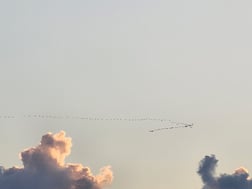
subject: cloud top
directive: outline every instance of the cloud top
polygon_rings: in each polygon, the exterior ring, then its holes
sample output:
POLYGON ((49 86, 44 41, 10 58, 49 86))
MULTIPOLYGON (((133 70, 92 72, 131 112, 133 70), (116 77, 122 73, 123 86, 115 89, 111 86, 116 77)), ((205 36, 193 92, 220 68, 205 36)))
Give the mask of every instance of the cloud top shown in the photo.
POLYGON ((20 154, 23 164, 22 168, 13 167, 7 169, 0 165, 0 188, 3 189, 69 189, 101 189, 106 185, 111 184, 113 178, 113 174, 110 166, 103 167, 98 175, 93 175, 89 167, 86 167, 81 164, 69 163, 65 163, 65 158, 70 154, 72 145, 71 138, 67 137, 64 131, 54 134, 48 133, 43 136, 39 145, 35 147, 29 148, 25 150, 20 154))

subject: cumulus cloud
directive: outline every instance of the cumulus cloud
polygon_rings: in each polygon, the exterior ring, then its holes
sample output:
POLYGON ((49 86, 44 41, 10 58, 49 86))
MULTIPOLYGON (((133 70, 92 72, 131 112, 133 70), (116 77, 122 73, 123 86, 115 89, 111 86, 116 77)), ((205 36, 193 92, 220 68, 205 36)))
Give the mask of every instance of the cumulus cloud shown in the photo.
POLYGON ((70 154, 72 145, 71 138, 65 136, 65 131, 60 132, 55 134, 49 133, 43 136, 39 145, 35 147, 27 149, 20 153, 20 157, 23 163, 23 167, 21 168, 16 167, 8 168, 7 169, 0 165, 0 189, 100 189, 107 185, 112 183, 113 178, 113 174, 110 166, 103 167, 98 175, 93 175, 89 167, 86 167, 81 164, 65 163, 65 158, 70 154))
POLYGON ((204 184, 203 189, 252 189, 252 181, 249 177, 249 175, 248 170, 242 167, 241 167, 237 169, 231 174, 227 174, 225 173, 218 176, 215 175, 215 171, 218 161, 213 154, 210 156, 205 156, 200 162, 199 166, 198 173, 201 177, 202 180, 204 184))

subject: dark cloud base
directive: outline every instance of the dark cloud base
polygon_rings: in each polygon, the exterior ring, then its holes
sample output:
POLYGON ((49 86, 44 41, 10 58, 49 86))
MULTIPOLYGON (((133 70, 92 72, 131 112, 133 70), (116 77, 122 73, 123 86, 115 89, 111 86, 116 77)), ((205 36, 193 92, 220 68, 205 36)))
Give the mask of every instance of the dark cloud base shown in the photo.
POLYGON ((241 167, 237 169, 231 174, 227 174, 225 173, 218 176, 215 176, 215 171, 218 161, 213 154, 210 156, 205 156, 200 162, 199 166, 198 173, 201 177, 202 180, 204 184, 202 189, 252 189, 252 181, 249 177, 249 173, 248 172, 245 168, 241 167))

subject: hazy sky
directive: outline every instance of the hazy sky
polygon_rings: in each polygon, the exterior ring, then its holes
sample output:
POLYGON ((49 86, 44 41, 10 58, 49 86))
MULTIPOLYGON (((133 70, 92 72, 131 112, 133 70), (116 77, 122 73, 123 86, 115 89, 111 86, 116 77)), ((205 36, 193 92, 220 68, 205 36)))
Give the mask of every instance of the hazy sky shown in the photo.
POLYGON ((0 143, 1 155, 0 164, 9 167, 22 164, 17 155, 24 149, 38 144, 42 135, 49 131, 56 132, 63 130, 73 139, 73 150, 67 161, 81 163, 88 166, 96 173, 103 165, 111 165, 115 177, 110 189, 142 189, 187 188, 194 189, 203 187, 197 172, 199 161, 206 155, 215 154, 219 161, 218 172, 230 172, 242 165, 252 171, 252 154, 248 152, 251 140, 252 110, 251 102, 252 86, 251 62, 252 26, 252 2, 247 0, 234 1, 230 0, 193 0, 189 1, 131 0, 123 1, 117 0, 97 1, 99 0, 71 1, 58 0, 28 1, 9 0, 0 2, 0 84, 1 88, 0 103, 0 114, 17 115, 16 119, 0 119, 0 143), (149 133, 147 129, 167 126, 163 123, 151 122, 141 123, 69 120, 47 120, 22 118, 24 114, 37 114, 84 115, 107 117, 161 117, 177 121, 192 122, 196 125, 193 129, 166 130, 156 133, 149 133))

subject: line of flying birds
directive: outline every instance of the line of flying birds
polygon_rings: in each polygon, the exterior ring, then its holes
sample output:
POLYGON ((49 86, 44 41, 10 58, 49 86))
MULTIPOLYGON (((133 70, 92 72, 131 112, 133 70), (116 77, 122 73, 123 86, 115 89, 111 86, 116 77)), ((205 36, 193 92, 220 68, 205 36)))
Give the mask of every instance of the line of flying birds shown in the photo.
POLYGON ((179 126, 164 127, 155 129, 149 130, 149 132, 154 132, 158 131, 171 129, 184 128, 192 128, 193 127, 193 123, 189 124, 187 124, 179 126))
MULTIPOLYGON (((22 116, 22 117, 27 118, 31 118, 50 119, 75 119, 93 121, 126 121, 133 122, 152 121, 167 122, 171 125, 175 125, 174 126, 158 128, 156 129, 149 130, 149 132, 153 132, 165 130, 183 128, 191 128, 193 127, 193 123, 188 123, 178 122, 172 121, 168 119, 156 118, 147 117, 143 118, 117 118, 93 117, 73 116, 67 116, 69 115, 63 116, 54 115, 42 114, 27 114, 22 116)), ((6 115, 0 115, 0 119, 14 119, 20 116, 6 115)))

